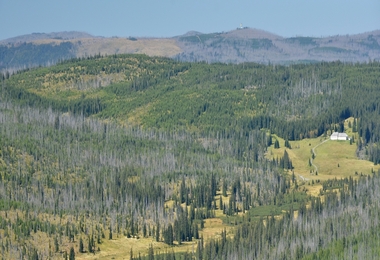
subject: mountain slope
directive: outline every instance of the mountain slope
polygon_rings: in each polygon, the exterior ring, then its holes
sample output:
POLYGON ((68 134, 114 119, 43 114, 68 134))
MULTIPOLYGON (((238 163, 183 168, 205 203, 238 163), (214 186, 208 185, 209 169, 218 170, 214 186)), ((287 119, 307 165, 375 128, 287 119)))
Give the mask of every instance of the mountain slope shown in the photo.
POLYGON ((320 38, 312 37, 297 37, 285 38, 255 29, 246 28, 224 33, 208 34, 193 36, 178 37, 179 44, 183 52, 175 57, 181 60, 188 61, 199 61, 204 60, 208 62, 231 62, 236 63, 253 61, 263 63, 276 63, 285 64, 297 62, 334 61, 338 60, 348 62, 365 62, 369 60, 380 60, 380 32, 379 30, 363 34, 347 36, 337 36, 320 38))
POLYGON ((227 32, 206 34, 195 32, 191 32, 172 38, 136 38, 132 37, 124 38, 112 37, 114 38, 95 37, 85 33, 75 32, 70 32, 43 34, 34 34, 17 37, 0 42, 0 69, 18 69, 28 67, 53 64, 60 60, 75 57, 85 57, 99 54, 106 55, 129 53, 146 54, 152 56, 162 56, 174 58, 178 60, 188 61, 224 62, 231 63, 252 62, 281 64, 300 63, 307 63, 321 61, 365 62, 380 59, 380 30, 355 35, 335 36, 321 38, 313 37, 296 37, 286 38, 258 29, 244 28, 227 32), (49 49, 53 50, 48 52, 44 50, 49 49))
POLYGON ((168 58, 134 54, 123 54, 72 59, 50 67, 27 69, 1 78, 0 111, 0 232, 2 239, 1 255, 7 259, 66 259, 68 252, 79 259, 86 258, 122 259, 129 253, 134 260, 138 256, 179 253, 178 258, 191 259, 190 250, 201 259, 300 259, 304 256, 310 258, 332 253, 338 257, 352 258, 356 253, 360 259, 377 255, 379 240, 379 176, 376 172, 380 159, 379 88, 380 62, 347 64, 341 62, 288 65, 265 65, 254 63, 230 64, 181 62, 168 58), (345 131, 355 137, 355 141, 329 142, 310 153, 331 131, 345 131), (309 177, 311 166, 309 158, 318 166, 318 173, 309 177), (323 167, 325 156, 329 156, 329 169, 323 167), (357 156, 374 162, 358 162, 357 156), (362 249, 343 252, 355 246, 362 249), (363 250, 372 249, 376 250, 363 255, 363 250))
MULTIPOLYGON (((115 118, 119 120, 135 121, 149 127, 167 128, 171 126, 180 126, 188 129, 195 128, 199 130, 229 128, 235 123, 246 130, 253 128, 271 128, 281 136, 286 136, 292 140, 318 136, 324 133, 334 123, 338 123, 346 118, 376 111, 370 104, 377 104, 378 90, 376 83, 378 80, 377 63, 355 65, 339 63, 319 63, 311 65, 278 66, 274 67, 248 63, 238 65, 177 62, 169 58, 150 57, 143 55, 114 55, 105 57, 98 56, 90 59, 78 59, 60 64, 56 67, 28 71, 12 76, 5 87, 11 97, 23 102, 80 114, 115 118), (364 72, 367 76, 358 82, 358 75, 364 72), (359 95, 363 98, 359 101, 354 98, 359 95)), ((368 136, 365 141, 376 141, 378 137, 368 136)), ((370 129, 376 128, 373 124, 370 129)))

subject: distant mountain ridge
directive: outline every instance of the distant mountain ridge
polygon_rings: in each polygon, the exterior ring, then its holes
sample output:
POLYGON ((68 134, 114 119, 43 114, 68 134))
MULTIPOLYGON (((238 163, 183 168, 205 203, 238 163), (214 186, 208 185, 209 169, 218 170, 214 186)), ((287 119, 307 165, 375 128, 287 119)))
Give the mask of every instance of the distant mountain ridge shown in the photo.
POLYGON ((36 33, 14 37, 0 42, 0 70, 9 70, 37 66, 46 66, 68 58, 98 55, 107 55, 127 53, 139 53, 151 56, 164 56, 183 61, 198 61, 232 63, 252 62, 281 64, 306 63, 323 61, 364 62, 371 60, 380 60, 380 30, 352 35, 321 37, 306 37, 300 36, 287 38, 259 29, 245 27, 226 32, 206 33, 190 31, 182 35, 169 38, 103 37, 94 36, 88 33, 72 31, 68 32, 36 33))
POLYGON ((35 33, 18 36, 7 39, 0 41, 0 44, 17 43, 19 42, 24 43, 33 42, 37 40, 45 40, 49 39, 68 40, 84 38, 92 38, 96 37, 92 35, 84 32, 70 31, 69 32, 65 31, 63 32, 41 33, 35 33))
POLYGON ((226 33, 226 37, 233 38, 253 39, 268 39, 272 40, 277 39, 281 39, 284 37, 263 30, 252 28, 243 28, 241 29, 237 29, 226 33))
POLYGON ((286 64, 297 62, 307 62, 330 61, 339 60, 345 62, 365 62, 371 60, 380 60, 380 30, 354 35, 336 36, 332 36, 320 38, 314 37, 295 37, 285 38, 271 33, 256 29, 244 28, 228 32, 207 34, 192 36, 183 36, 178 38, 179 45, 183 51, 176 58, 180 60, 191 61, 224 62, 238 63, 245 62, 273 63, 286 64))

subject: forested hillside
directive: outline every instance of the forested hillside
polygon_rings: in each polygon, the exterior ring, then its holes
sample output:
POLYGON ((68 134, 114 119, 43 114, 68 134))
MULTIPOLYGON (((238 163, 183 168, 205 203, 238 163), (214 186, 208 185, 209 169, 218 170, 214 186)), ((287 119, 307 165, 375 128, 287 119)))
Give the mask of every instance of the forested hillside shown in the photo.
MULTIPOLYGON (((3 75, 3 93, 19 104, 25 104, 80 115, 114 120, 150 128, 165 129, 183 129, 202 133, 215 132, 225 133, 238 132, 247 133, 254 129, 268 129, 278 135, 290 140, 297 140, 309 137, 316 137, 335 129, 336 124, 343 124, 343 120, 351 116, 355 117, 356 129, 362 137, 359 148, 364 149, 369 143, 368 155, 377 154, 374 144, 379 143, 379 87, 379 62, 374 62, 363 64, 347 64, 339 62, 284 66, 277 65, 269 66, 252 63, 245 63, 237 65, 176 62, 170 59, 135 55, 112 56, 70 60, 54 67, 23 71, 7 79, 9 75, 3 75)), ((371 159, 375 161, 376 156, 371 159)))
POLYGON ((183 51, 175 57, 185 62, 186 61, 228 62, 228 63, 255 62, 266 64, 270 63, 279 64, 312 63, 323 61, 366 62, 369 60, 379 60, 380 56, 380 31, 376 31, 355 35, 339 35, 324 37, 316 37, 298 36, 287 38, 264 31, 246 27, 231 31, 205 34, 199 33, 187 34, 178 37, 178 43, 183 51))
POLYGON ((380 163, 379 94, 380 62, 348 64, 339 62, 284 66, 250 63, 236 64, 178 62, 171 59, 141 55, 98 55, 94 57, 73 59, 48 68, 27 69, 14 74, 3 74, 1 82, 0 123, 0 219, 1 255, 6 259, 31 259, 96 257, 117 259, 127 252, 132 258, 169 259, 175 255, 183 259, 289 259, 336 257, 370 258, 378 253, 377 223, 378 213, 378 174, 320 181, 321 189, 317 197, 310 195, 303 183, 296 179, 293 165, 286 150, 281 158, 268 160, 268 147, 277 147, 277 136, 284 138, 286 147, 291 150, 290 142, 307 138, 315 138, 345 129, 344 120, 354 117, 350 130, 356 136, 357 155, 376 164, 380 163), (220 219, 224 228, 214 232, 212 237, 207 237, 212 227, 209 220, 220 219), (126 238, 122 253, 111 244, 126 238), (131 243, 141 243, 133 249, 131 243))
POLYGON ((18 43, 14 44, 0 45, 0 70, 16 70, 28 68, 32 67, 45 66, 49 66, 53 65, 62 60, 70 59, 76 57, 76 47, 73 43, 69 42, 64 42, 57 44, 44 44, 36 45, 32 43, 18 43))

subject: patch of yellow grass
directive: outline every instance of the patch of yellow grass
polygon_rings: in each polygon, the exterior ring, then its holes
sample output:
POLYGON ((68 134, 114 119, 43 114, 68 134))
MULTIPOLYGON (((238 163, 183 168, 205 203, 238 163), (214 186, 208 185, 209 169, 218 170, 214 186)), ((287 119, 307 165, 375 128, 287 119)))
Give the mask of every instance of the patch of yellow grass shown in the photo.
POLYGON ((174 251, 175 252, 191 252, 196 250, 197 244, 196 240, 189 242, 184 242, 180 245, 169 246, 162 242, 156 242, 154 238, 151 237, 147 238, 142 238, 138 239, 134 238, 121 237, 111 240, 104 240, 100 247, 100 252, 96 252, 96 254, 85 253, 76 255, 76 259, 116 259, 114 260, 130 259, 130 252, 132 248, 133 256, 137 258, 139 254, 142 256, 147 255, 150 245, 153 245, 154 254, 174 251))
MULTIPOLYGON (((154 237, 135 239, 137 238, 129 238, 122 236, 109 240, 104 239, 102 244, 99 246, 101 251, 94 254, 87 253, 81 254, 77 254, 76 259, 113 259, 117 260, 125 259, 129 259, 131 247, 132 248, 134 257, 138 257, 139 252, 143 256, 148 254, 148 250, 151 244, 152 245, 155 253, 161 253, 174 251, 175 252, 195 252, 197 245, 197 239, 190 242, 184 242, 180 245, 176 244, 173 246, 169 246, 162 242, 156 242, 154 237)), ((213 238, 221 238, 221 233, 225 228, 227 232, 233 228, 223 223, 222 219, 216 218, 211 218, 205 220, 203 229, 199 231, 200 235, 206 240, 213 238)))
POLYGON ((307 188, 307 193, 312 196, 316 196, 315 197, 319 196, 320 192, 321 188, 322 190, 322 185, 320 184, 315 184, 313 185, 308 185, 307 188))
POLYGON ((128 118, 127 120, 129 124, 136 125, 142 125, 142 121, 141 121, 144 116, 144 115, 148 113, 152 106, 152 103, 150 103, 143 106, 137 108, 128 114, 128 118))
POLYGON ((231 229, 231 227, 224 224, 222 220, 218 218, 209 218, 211 219, 206 219, 204 225, 204 229, 199 232, 203 237, 205 240, 210 239, 212 238, 217 239, 221 238, 221 232, 225 229, 227 231, 231 229))

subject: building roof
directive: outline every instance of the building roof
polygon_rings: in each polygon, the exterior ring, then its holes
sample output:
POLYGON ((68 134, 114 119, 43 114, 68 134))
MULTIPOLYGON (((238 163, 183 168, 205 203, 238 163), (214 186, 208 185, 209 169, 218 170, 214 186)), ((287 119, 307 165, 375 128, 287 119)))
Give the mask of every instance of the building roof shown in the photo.
POLYGON ((349 136, 345 133, 344 133, 335 132, 331 134, 330 139, 347 139, 348 137, 349 136))

